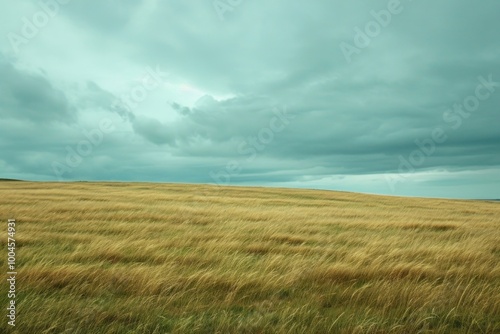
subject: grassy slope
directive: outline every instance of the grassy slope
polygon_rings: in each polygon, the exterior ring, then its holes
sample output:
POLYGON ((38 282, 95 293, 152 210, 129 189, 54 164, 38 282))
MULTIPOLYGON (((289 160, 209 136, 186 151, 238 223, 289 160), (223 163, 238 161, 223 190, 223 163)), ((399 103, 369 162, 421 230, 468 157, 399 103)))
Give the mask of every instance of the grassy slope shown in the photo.
MULTIPOLYGON (((321 191, 255 188, 219 188, 214 186, 106 183, 48 183, 11 182, 0 184, 0 215, 2 226, 0 265, 6 273, 6 218, 17 218, 18 305, 17 332, 22 333, 213 333, 414 333, 427 330, 439 333, 500 333, 500 204, 489 202, 399 198, 321 191)), ((7 304, 6 281, 2 280, 1 306, 7 304)), ((0 333, 8 327, 2 314, 0 333)))

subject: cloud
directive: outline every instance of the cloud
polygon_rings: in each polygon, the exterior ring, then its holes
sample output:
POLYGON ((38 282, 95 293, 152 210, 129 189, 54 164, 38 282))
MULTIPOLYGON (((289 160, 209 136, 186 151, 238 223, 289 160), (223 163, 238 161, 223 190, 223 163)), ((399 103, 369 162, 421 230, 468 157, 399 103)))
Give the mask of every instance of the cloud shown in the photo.
POLYGON ((40 73, 32 73, 17 68, 11 63, 7 61, 2 57, 0 60, 0 76, 2 79, 0 82, 0 114, 5 118, 14 118, 23 119, 34 122, 74 122, 76 119, 76 110, 69 102, 64 92, 57 88, 40 73))
POLYGON ((156 119, 145 117, 140 117, 133 120, 133 128, 136 133, 142 136, 151 142, 158 145, 165 144, 175 145, 174 138, 175 137, 171 132, 170 127, 161 123, 161 122, 156 119))
MULTIPOLYGON (((221 20, 211 1, 195 3, 148 1, 70 2, 14 58, 6 39, 1 43, 0 72, 0 144, 0 169, 17 177, 48 179, 54 176, 50 166, 53 161, 64 161, 66 146, 74 146, 85 138, 82 131, 96 128, 102 118, 110 118, 116 127, 80 166, 67 175, 68 179, 106 179, 190 182, 215 182, 210 173, 226 173, 228 164, 237 162, 239 169, 230 175, 230 183, 312 187, 412 195, 451 195, 500 197, 497 190, 485 185, 481 172, 489 175, 500 168, 498 123, 499 119, 500 91, 495 91, 466 117, 453 109, 474 94, 480 75, 500 82, 500 48, 496 34, 500 26, 496 16, 500 9, 499 1, 487 0, 478 4, 463 0, 447 0, 437 3, 401 1, 403 10, 348 63, 339 47, 342 42, 353 43, 357 27, 362 29, 374 18, 371 12, 387 9, 387 0, 342 2, 334 1, 297 2, 256 0, 243 2, 221 20), (421 148, 418 143, 427 142, 435 129, 441 129, 446 138, 420 163, 411 165, 412 169, 392 191, 385 180, 387 175, 400 175, 402 160, 415 160, 421 148), (170 74, 143 96, 135 89, 149 68, 170 74), (289 123, 280 131, 269 130, 278 110, 286 109, 289 123), (133 106, 123 100, 137 93, 133 106)), ((3 23, 0 33, 19 32, 23 16, 30 18, 37 5, 33 1, 32 6, 14 3, 0 15, 3 23)))

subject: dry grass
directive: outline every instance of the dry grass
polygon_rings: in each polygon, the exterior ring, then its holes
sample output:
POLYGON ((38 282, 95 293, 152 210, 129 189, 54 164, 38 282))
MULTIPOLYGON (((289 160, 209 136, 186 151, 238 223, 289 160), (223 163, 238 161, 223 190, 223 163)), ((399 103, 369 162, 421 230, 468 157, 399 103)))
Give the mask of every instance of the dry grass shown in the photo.
MULTIPOLYGON (((28 333, 393 333, 500 333, 500 203, 400 198, 322 191, 162 184, 1 182, 0 187, 0 213, 3 224, 1 267, 6 268, 6 222, 9 217, 17 219, 18 310, 16 331, 9 332, 28 333)), ((7 332, 6 319, 3 315, 0 332, 7 332)), ((7 294, 2 292, 0 298, 2 305, 7 304, 7 294)))

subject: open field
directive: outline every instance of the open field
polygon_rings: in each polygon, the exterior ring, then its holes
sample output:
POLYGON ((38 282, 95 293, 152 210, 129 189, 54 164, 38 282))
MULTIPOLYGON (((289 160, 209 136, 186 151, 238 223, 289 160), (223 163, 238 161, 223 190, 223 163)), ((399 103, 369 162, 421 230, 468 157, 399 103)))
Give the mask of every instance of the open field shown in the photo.
MULTIPOLYGON (((7 325, 7 316, 1 315, 0 333, 374 333, 500 333, 500 203, 387 197, 338 192, 281 189, 133 183, 56 183, 0 182, 1 268, 7 273, 7 218, 17 219, 17 317, 15 330, 7 325)), ((6 315, 7 284, 3 278, 0 302, 6 315)))

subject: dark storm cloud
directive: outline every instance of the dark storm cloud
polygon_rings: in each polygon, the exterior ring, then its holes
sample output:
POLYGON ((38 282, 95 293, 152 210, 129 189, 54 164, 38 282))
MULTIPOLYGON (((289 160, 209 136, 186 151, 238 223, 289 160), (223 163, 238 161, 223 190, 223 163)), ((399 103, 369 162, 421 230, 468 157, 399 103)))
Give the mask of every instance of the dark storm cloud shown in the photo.
POLYGON ((34 122, 48 122, 52 121, 65 122, 75 121, 75 111, 68 101, 63 91, 54 87, 41 73, 32 73, 18 69, 11 63, 0 56, 0 77, 2 78, 0 82, 0 113, 3 118, 16 118, 34 122))
MULTIPOLYGON (((50 178, 52 161, 64 161, 67 146, 73 147, 86 138, 82 133, 96 129, 103 118, 110 117, 115 127, 80 165, 67 174, 68 178, 217 182, 211 175, 232 183, 311 187, 433 196, 498 197, 498 179, 490 176, 500 169, 500 133, 498 129, 500 98, 500 49, 498 39, 500 2, 496 1, 378 1, 246 1, 221 16, 211 1, 201 2, 143 0, 135 1, 70 2, 23 48, 16 61, 0 59, 0 111, 3 129, 23 129, 31 134, 15 142, 1 134, 3 143, 11 145, 0 158, 11 175, 50 178), (369 23, 396 2, 399 9, 370 41, 347 59, 341 47, 343 42, 354 46, 369 23), (149 67, 172 74, 153 89, 142 90, 141 76, 149 67), (276 119, 276 110, 285 110, 289 118, 281 131, 276 119), (52 133, 43 140, 35 139, 43 133, 28 124, 45 123, 43 131, 52 133), (480 79, 493 82, 477 94, 480 79), (469 113, 464 106, 475 98, 479 102, 469 113), (28 70, 17 64, 28 64, 44 70, 28 70), (400 178, 386 182, 387 174, 400 178), (133 98, 133 104, 127 104, 123 97, 133 98), (436 132, 445 140, 435 141, 436 132), (493 185, 486 183, 487 174, 493 185)), ((3 14, 2 34, 21 31, 23 14, 29 19, 39 8, 35 0, 31 5, 12 4, 3 14)), ((12 51, 6 38, 1 50, 10 55, 12 51)))

